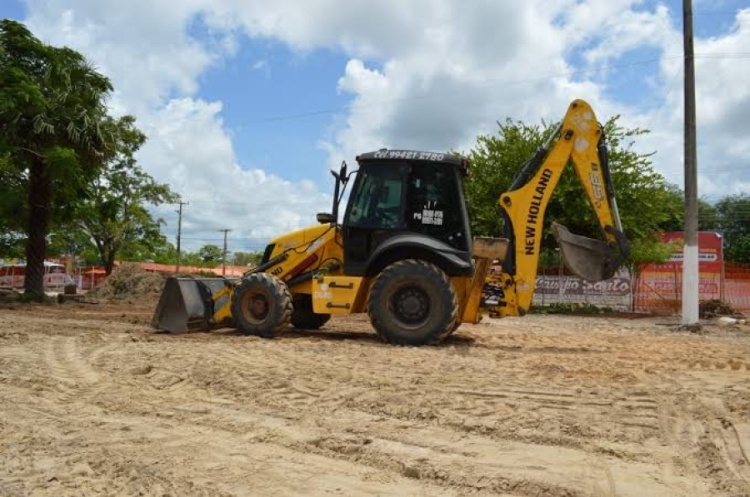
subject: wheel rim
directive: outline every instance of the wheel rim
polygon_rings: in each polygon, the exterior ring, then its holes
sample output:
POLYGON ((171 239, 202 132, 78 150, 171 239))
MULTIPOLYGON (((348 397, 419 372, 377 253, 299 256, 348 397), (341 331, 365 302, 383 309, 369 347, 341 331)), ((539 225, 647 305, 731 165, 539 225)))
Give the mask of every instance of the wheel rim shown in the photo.
POLYGON ((431 300, 428 294, 421 287, 410 285, 398 289, 393 295, 390 302, 392 311, 394 318, 400 322, 402 326, 408 329, 415 329, 424 325, 427 321, 430 315, 431 305, 431 300))
POLYGON ((268 316, 270 308, 270 300, 267 292, 247 290, 243 294, 241 298, 241 308, 243 317, 246 322, 257 324, 262 323, 268 316))

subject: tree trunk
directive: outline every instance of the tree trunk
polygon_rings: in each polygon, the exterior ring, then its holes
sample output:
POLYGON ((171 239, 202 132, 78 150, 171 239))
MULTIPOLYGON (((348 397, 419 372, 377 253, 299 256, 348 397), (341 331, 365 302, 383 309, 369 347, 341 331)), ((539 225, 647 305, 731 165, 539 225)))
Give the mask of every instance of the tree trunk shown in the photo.
POLYGON ((104 261, 104 267, 106 276, 108 276, 112 273, 115 261, 115 250, 109 250, 104 261))
POLYGON ((114 238, 108 237, 100 243, 96 243, 100 246, 100 258, 105 271, 106 276, 109 276, 112 272, 114 267, 117 251, 119 244, 114 238))
POLYGON ((46 236, 47 236, 51 213, 52 181, 42 157, 34 157, 29 173, 29 187, 28 198, 29 204, 28 237, 26 248, 26 270, 24 284, 25 293, 35 300, 42 301, 44 297, 44 276, 45 270, 44 263, 46 255, 47 245, 46 236))

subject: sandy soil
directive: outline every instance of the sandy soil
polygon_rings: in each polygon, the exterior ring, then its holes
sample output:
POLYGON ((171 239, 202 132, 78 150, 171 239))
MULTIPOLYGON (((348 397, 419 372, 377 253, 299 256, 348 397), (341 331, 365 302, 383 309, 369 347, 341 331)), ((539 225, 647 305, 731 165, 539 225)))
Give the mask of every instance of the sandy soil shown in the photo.
POLYGON ((272 341, 240 336, 230 331, 176 335, 155 334, 147 325, 150 307, 127 303, 115 305, 67 304, 53 307, 3 306, 0 310, 0 496, 168 495, 173 496, 463 495, 540 496, 750 496, 750 327, 708 327, 703 335, 677 331, 667 319, 611 319, 583 317, 532 316, 464 327, 441 347, 401 348, 380 344, 362 317, 335 319, 319 332, 292 331, 272 341))

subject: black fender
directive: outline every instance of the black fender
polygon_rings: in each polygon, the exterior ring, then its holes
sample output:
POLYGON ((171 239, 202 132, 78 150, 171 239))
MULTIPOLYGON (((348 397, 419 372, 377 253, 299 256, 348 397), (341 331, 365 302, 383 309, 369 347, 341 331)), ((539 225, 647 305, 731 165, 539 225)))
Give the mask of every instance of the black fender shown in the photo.
POLYGON ((408 234, 398 234, 389 238, 381 243, 370 255, 365 265, 367 274, 372 275, 376 274, 395 261, 412 258, 425 260, 439 266, 449 277, 456 276, 473 276, 473 267, 470 252, 459 250, 435 238, 419 234, 410 233, 408 234))

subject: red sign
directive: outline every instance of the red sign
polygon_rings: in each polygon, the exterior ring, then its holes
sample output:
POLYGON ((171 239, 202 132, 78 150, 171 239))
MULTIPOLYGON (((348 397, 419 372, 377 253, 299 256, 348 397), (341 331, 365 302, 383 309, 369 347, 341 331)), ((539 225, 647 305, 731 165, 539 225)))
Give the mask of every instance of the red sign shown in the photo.
MULTIPOLYGON (((723 260, 723 239, 721 235, 715 232, 702 231, 698 233, 699 271, 707 273, 720 273, 723 260)), ((683 250, 683 232, 668 232, 661 235, 665 242, 679 241, 677 245, 679 248, 670 258, 666 264, 656 266, 655 269, 666 269, 665 265, 671 269, 675 267, 679 270, 682 270, 683 250)))

